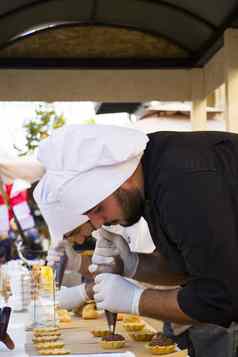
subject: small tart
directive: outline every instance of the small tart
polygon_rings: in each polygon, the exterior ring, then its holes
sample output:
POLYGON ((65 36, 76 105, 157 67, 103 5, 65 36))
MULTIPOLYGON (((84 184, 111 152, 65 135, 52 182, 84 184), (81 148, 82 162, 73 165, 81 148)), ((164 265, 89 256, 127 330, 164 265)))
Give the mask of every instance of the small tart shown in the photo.
POLYGON ((98 317, 98 313, 96 309, 95 303, 90 303, 86 305, 85 305, 82 311, 82 318, 85 319, 97 319, 98 317))
POLYGON ((146 346, 146 347, 152 354, 156 354, 161 355, 170 353, 175 352, 176 348, 176 344, 173 341, 173 340, 167 337, 160 332, 156 334, 152 339, 146 346))
POLYGON ((139 331, 143 329, 145 325, 146 324, 142 321, 138 321, 140 322, 129 322, 123 323, 123 327, 124 327, 126 331, 132 332, 135 331, 139 331))
POLYGON ((60 329, 56 326, 49 326, 47 327, 41 327, 35 328, 33 329, 33 333, 49 332, 57 331, 60 329))
POLYGON ((56 311, 59 322, 70 322, 72 320, 69 312, 67 311, 69 310, 63 309, 59 309, 56 311))
POLYGON ((55 341, 59 339, 59 335, 51 335, 49 336, 41 336, 33 337, 33 343, 44 342, 46 342, 55 341))
POLYGON ((110 335, 103 337, 100 344, 103 349, 117 349, 121 348, 125 346, 125 339, 122 335, 118 334, 110 334, 110 335))
POLYGON ((147 341, 151 341, 151 340, 156 333, 154 331, 147 329, 143 329, 143 330, 136 332, 130 332, 129 335, 132 338, 136 341, 142 341, 146 342, 147 341))
POLYGON ((46 349, 38 350, 38 353, 41 355, 64 355, 72 353, 69 351, 71 350, 67 350, 63 348, 56 348, 54 349, 46 349))
POLYGON ((176 350, 176 345, 164 346, 158 346, 160 345, 155 346, 151 346, 148 344, 150 343, 146 344, 146 348, 153 354, 159 355, 163 355, 175 352, 176 350))
POLYGON ((137 322, 141 322, 142 320, 140 316, 136 315, 124 314, 123 321, 126 323, 137 322))
POLYGON ((64 346, 64 342, 59 340, 59 341, 44 342, 35 344, 35 346, 36 348, 41 350, 42 349, 48 349, 63 348, 64 346))
POLYGON ((82 318, 85 319, 96 319, 98 318, 98 314, 97 310, 89 310, 85 312, 83 310, 82 313, 82 318))
POLYGON ((92 336, 99 337, 103 337, 111 335, 111 332, 108 330, 99 329, 97 330, 93 330, 90 332, 94 335, 92 336))
POLYGON ((33 332, 33 334, 35 337, 46 336, 59 336, 61 335, 60 331, 53 331, 45 332, 47 331, 43 331, 41 332, 33 332))

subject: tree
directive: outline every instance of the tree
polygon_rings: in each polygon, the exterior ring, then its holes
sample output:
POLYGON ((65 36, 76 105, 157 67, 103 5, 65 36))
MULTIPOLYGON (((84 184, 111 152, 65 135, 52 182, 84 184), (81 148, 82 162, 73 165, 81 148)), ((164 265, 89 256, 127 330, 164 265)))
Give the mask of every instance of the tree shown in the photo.
POLYGON ((32 154, 38 146, 40 141, 46 138, 51 134, 53 130, 62 127, 65 123, 65 118, 63 114, 58 115, 55 111, 53 105, 48 103, 39 105, 39 106, 35 111, 35 116, 33 119, 29 120, 25 123, 23 127, 26 131, 26 148, 20 150, 18 147, 14 146, 19 152, 19 156, 24 156, 28 154, 32 154))

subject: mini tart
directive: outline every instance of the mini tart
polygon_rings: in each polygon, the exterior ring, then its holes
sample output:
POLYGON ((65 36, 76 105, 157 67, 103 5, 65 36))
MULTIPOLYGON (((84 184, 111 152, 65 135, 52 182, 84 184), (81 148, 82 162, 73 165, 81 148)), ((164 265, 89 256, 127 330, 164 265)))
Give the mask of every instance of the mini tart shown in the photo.
POLYGON ((145 325, 146 324, 142 321, 138 321, 140 322, 129 322, 123 323, 123 327, 124 327, 126 331, 130 332, 139 331, 143 329, 145 325))
POLYGON ((56 326, 50 326, 48 327, 43 327, 35 328, 33 329, 33 333, 45 333, 59 331, 59 328, 56 326))
POLYGON ((149 343, 146 344, 146 348, 153 354, 157 354, 160 355, 172 353, 176 351, 176 345, 173 341, 173 340, 167 337, 161 333, 157 333, 152 339, 149 343))
POLYGON ((98 314, 97 310, 92 310, 84 311, 83 309, 82 314, 82 318, 85 319, 96 319, 98 318, 98 314))
POLYGON ((144 329, 141 331, 135 332, 131 332, 130 331, 129 336, 136 341, 141 341, 145 342, 147 341, 151 341, 151 340, 156 333, 153 331, 148 329, 144 329))
POLYGON ((69 354, 72 352, 69 350, 67 350, 63 348, 56 348, 54 349, 46 349, 38 350, 38 353, 41 355, 64 355, 69 354))
POLYGON ((97 319, 98 317, 98 313, 95 306, 95 303, 90 303, 86 305, 85 305, 82 311, 82 318, 85 319, 97 319))
POLYGON ((72 320, 69 312, 67 311, 69 310, 63 309, 58 309, 56 312, 59 322, 70 322, 72 320))
POLYGON ((33 337, 33 343, 49 342, 51 342, 55 341, 59 339, 59 335, 51 335, 49 336, 41 336, 33 337))
POLYGON ((122 335, 118 334, 113 334, 115 335, 110 334, 110 335, 103 337, 100 343, 102 348, 105 349, 119 349, 125 346, 125 339, 122 335))
POLYGON ((124 314, 123 319, 123 320, 125 323, 140 322, 142 321, 141 317, 137 315, 124 314))
POLYGON ((99 329, 97 330, 92 330, 91 333, 92 333, 94 337, 103 337, 111 335, 111 332, 108 330, 99 329))
POLYGON ((41 332, 33 332, 33 334, 35 337, 46 336, 59 336, 61 335, 60 331, 53 331, 45 332, 47 331, 43 331, 41 332))
POLYGON ((43 349, 48 349, 63 348, 64 346, 64 342, 62 341, 52 341, 50 342, 44 342, 35 344, 35 347, 40 350, 43 349))

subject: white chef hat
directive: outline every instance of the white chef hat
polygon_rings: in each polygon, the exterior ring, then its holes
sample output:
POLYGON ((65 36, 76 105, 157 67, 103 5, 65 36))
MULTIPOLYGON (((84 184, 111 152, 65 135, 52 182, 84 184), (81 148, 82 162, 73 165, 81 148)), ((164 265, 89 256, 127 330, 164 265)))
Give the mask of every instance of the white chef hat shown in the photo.
POLYGON ((148 137, 143 133, 134 129, 105 125, 78 125, 72 125, 56 130, 55 133, 41 143, 39 148, 38 159, 46 169, 46 173, 40 181, 35 189, 34 194, 35 199, 49 227, 53 239, 57 240, 62 239, 63 235, 71 231, 88 220, 88 216, 82 214, 95 206, 115 191, 132 175, 139 163, 144 150, 148 141, 148 137))

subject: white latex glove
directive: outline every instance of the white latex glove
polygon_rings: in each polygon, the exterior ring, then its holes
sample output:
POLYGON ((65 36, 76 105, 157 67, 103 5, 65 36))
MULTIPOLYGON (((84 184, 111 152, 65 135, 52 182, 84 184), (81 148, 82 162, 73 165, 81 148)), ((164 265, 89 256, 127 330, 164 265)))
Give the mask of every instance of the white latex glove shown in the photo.
POLYGON ((89 268, 89 271, 92 273, 96 271, 97 265, 104 264, 114 264, 114 256, 119 256, 123 262, 124 268, 124 275, 131 278, 135 275, 139 261, 139 258, 137 254, 131 252, 129 246, 123 237, 117 234, 109 232, 102 228, 98 232, 99 237, 98 238, 95 249, 92 259, 92 264, 89 268))
POLYGON ((85 288, 85 284, 82 284, 77 286, 69 288, 63 287, 60 290, 58 294, 59 306, 62 308, 67 309, 71 309, 76 307, 84 303, 88 298, 85 288))
POLYGON ((47 258, 48 264, 48 265, 52 266, 59 261, 62 256, 66 253, 68 259, 66 267, 66 270, 74 271, 78 272, 80 270, 81 264, 81 257, 79 253, 75 252, 70 242, 66 240, 62 240, 55 246, 49 249, 47 258))
POLYGON ((113 312, 121 312, 133 314, 139 314, 139 304, 140 298, 145 288, 140 287, 127 280, 128 279, 116 274, 104 273, 96 276, 95 280, 95 284, 93 288, 94 292, 94 299, 96 303, 98 309, 107 310, 113 312))

